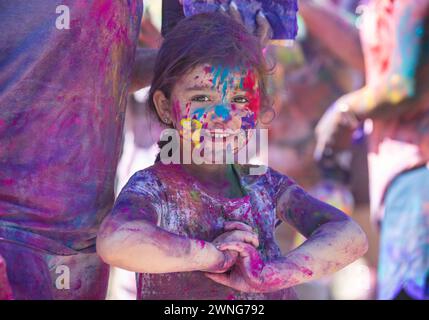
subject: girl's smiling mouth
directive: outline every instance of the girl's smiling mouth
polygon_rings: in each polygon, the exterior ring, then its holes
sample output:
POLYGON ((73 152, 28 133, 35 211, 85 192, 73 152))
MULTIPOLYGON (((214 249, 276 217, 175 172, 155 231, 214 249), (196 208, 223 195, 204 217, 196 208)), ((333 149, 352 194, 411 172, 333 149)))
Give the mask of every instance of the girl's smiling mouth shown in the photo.
POLYGON ((225 129, 212 129, 210 130, 203 130, 203 136, 208 138, 212 140, 213 141, 219 141, 221 138, 224 142, 227 139, 231 137, 237 136, 239 134, 240 130, 225 129))

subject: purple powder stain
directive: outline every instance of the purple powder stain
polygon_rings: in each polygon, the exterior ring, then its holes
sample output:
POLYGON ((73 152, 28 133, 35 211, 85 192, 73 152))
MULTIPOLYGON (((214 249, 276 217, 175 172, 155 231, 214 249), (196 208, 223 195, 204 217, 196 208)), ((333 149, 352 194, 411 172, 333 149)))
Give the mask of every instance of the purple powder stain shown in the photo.
MULTIPOLYGON (((273 39, 295 39, 298 29, 297 19, 298 5, 297 0, 234 0, 243 16, 245 24, 250 26, 251 28, 255 28, 256 24, 256 14, 262 9, 273 30, 273 39)), ((217 11, 221 5, 226 5, 230 4, 231 0, 212 0, 209 4, 207 0, 184 0, 184 12, 185 16, 191 16, 200 13, 217 11)))

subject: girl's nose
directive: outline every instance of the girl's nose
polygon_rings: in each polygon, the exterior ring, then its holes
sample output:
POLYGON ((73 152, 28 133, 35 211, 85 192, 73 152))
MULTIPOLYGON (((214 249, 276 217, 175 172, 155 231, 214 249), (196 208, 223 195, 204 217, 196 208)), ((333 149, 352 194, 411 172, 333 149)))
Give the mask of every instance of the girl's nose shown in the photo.
POLYGON ((226 105, 222 104, 220 105, 218 105, 214 106, 212 116, 212 120, 227 121, 229 121, 231 118, 231 108, 226 105))

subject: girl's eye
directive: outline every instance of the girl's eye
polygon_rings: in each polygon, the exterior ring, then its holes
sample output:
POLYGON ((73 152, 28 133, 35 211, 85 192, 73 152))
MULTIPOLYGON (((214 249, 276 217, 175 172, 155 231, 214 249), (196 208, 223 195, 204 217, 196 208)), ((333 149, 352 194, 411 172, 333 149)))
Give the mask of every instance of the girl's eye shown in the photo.
POLYGON ((237 96, 239 97, 234 97, 233 100, 234 103, 248 103, 249 101, 246 97, 242 96, 237 96))
POLYGON ((208 96, 204 95, 197 95, 199 96, 195 96, 191 98, 191 101, 198 102, 206 102, 210 101, 210 98, 208 96))

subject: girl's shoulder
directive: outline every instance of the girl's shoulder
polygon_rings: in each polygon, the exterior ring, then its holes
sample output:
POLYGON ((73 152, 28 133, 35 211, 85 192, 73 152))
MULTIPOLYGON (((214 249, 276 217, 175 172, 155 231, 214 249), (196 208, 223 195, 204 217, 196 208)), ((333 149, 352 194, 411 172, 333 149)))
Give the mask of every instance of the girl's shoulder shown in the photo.
POLYGON ((158 166, 156 164, 151 166, 144 169, 138 171, 134 173, 128 181, 126 185, 124 186, 123 191, 140 191, 149 190, 154 191, 163 189, 162 177, 160 179, 158 166))
POLYGON ((265 165, 244 164, 235 164, 233 166, 241 177, 246 179, 249 181, 254 181, 265 180, 269 183, 276 185, 280 183, 282 184, 286 183, 287 184, 295 184, 295 181, 287 176, 270 167, 265 165))
POLYGON ((233 165, 240 178, 248 187, 253 188, 262 188, 266 190, 276 198, 278 197, 278 195, 287 190, 287 189, 296 185, 295 181, 287 176, 288 175, 283 174, 268 166, 262 165, 257 165, 247 164, 243 165, 233 165))
POLYGON ((151 166, 137 172, 130 178, 129 182, 150 185, 157 188, 164 188, 168 185, 174 185, 177 183, 183 183, 186 177, 183 174, 183 170, 180 169, 180 165, 174 164, 164 164, 161 162, 157 162, 151 166))

